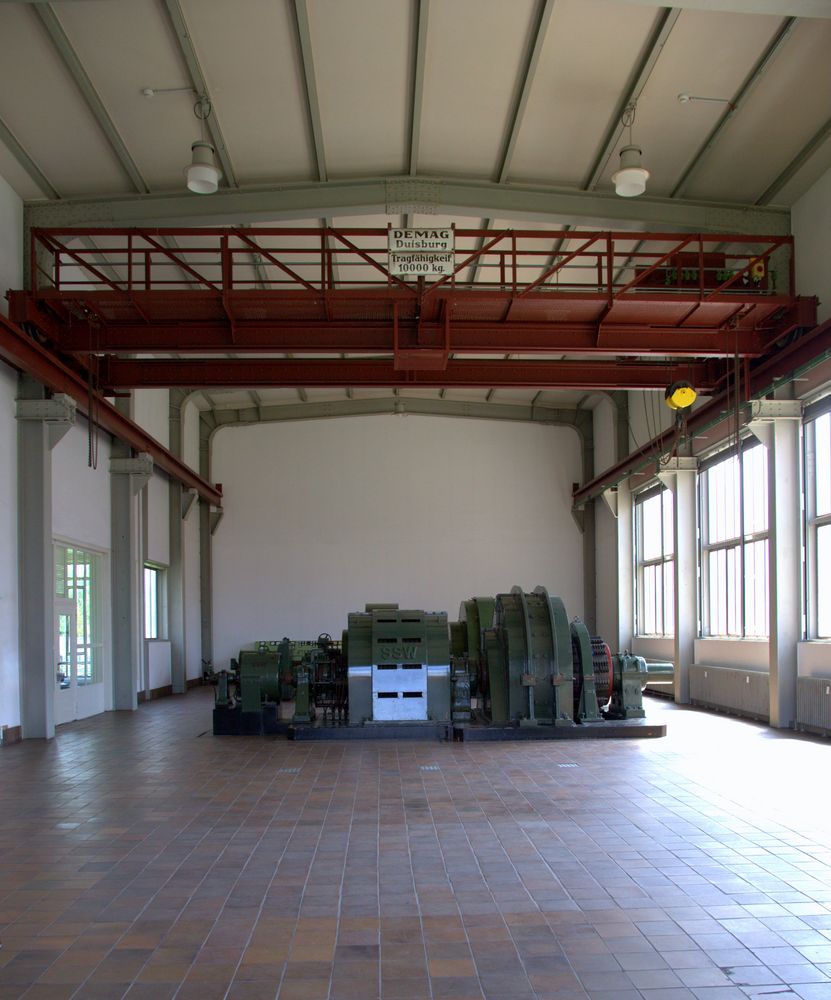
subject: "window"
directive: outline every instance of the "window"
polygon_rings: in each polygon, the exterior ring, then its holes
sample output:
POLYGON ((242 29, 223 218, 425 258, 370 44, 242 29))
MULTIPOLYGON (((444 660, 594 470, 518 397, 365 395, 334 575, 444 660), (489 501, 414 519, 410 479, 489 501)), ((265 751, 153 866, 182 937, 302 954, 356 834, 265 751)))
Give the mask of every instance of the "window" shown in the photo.
POLYGON ((808 638, 831 639, 831 412, 826 412, 805 422, 806 489, 806 557, 808 638))
POLYGON ((669 490, 661 489, 644 494, 636 500, 636 632, 640 635, 672 635, 674 631, 674 562, 673 497, 669 490))
POLYGON ((99 683, 102 679, 103 638, 100 617, 101 595, 101 556, 74 546, 55 544, 55 597, 70 599, 75 605, 76 653, 76 677, 78 686, 99 683))
POLYGON ((165 572, 162 567, 146 564, 144 568, 144 634, 146 639, 166 639, 166 609, 165 572))
POLYGON ((701 504, 702 573, 704 622, 704 635, 738 637, 763 637, 768 635, 768 482, 766 449, 754 443, 715 461, 705 467, 700 479, 702 493, 701 504))

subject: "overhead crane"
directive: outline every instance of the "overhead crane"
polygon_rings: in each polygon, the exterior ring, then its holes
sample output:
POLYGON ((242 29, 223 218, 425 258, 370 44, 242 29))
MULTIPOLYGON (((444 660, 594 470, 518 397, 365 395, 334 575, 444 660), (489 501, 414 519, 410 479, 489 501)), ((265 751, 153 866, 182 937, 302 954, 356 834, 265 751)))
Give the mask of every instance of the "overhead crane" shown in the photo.
POLYGON ((777 351, 783 341, 816 325, 816 302, 794 295, 793 239, 786 236, 571 231, 565 244, 561 230, 456 230, 452 269, 440 278, 398 277, 387 266, 387 229, 281 228, 209 229, 34 229, 31 234, 31 289, 10 292, 11 316, 65 363, 88 373, 96 388, 106 392, 150 386, 248 387, 313 386, 427 388, 526 386, 538 388, 661 389, 680 379, 709 394, 723 385, 737 357, 752 365, 777 351))

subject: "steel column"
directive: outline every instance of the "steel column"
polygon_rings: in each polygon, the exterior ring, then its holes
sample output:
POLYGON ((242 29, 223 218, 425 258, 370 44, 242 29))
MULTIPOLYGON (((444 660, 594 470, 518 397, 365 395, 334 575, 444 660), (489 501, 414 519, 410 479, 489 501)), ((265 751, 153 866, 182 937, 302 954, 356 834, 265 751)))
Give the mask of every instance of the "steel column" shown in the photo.
MULTIPOLYGON (((17 449, 18 502, 18 541, 20 641, 20 686, 22 734, 24 738, 53 738, 55 733, 54 712, 56 673, 54 603, 55 593, 52 514, 52 465, 49 427, 43 419, 18 420, 17 449)), ((19 396, 21 400, 42 400, 46 398, 43 386, 25 376, 20 379, 19 396)))
MULTIPOLYGON (((168 637, 170 641, 171 669, 171 682, 173 694, 183 694, 186 689, 186 643, 184 577, 184 545, 183 490, 179 483, 173 480, 168 483, 169 563, 167 574, 168 637)), ((172 397, 169 403, 169 449, 177 458, 182 459, 182 406, 173 404, 172 397)))
POLYGON ((617 532, 618 608, 617 649, 618 653, 631 648, 635 632, 634 621, 634 589, 633 582, 634 552, 633 525, 632 516, 633 510, 632 495, 627 483, 621 482, 617 490, 617 532))
POLYGON ((769 586, 769 671, 770 725, 779 728, 792 728, 796 717, 796 692, 798 669, 798 643, 802 636, 801 603, 801 506, 800 447, 801 403, 793 400, 765 399, 752 403, 750 429, 766 448, 768 464, 769 586))
POLYGON ((696 479, 698 466, 697 459, 689 457, 674 458, 657 475, 673 495, 674 581, 674 696, 677 704, 688 704, 690 700, 689 687, 689 669, 695 658, 694 641, 698 634, 697 600, 698 596, 696 479))
MULTIPOLYGON (((142 674, 143 618, 141 613, 143 574, 142 545, 142 523, 140 498, 134 494, 131 475, 119 472, 111 472, 111 560, 113 703, 115 710, 135 710, 138 704, 137 691, 142 674)), ((130 459, 131 448, 122 442, 114 440, 110 459, 130 459)), ((131 401, 119 400, 117 406, 128 410, 131 401)))

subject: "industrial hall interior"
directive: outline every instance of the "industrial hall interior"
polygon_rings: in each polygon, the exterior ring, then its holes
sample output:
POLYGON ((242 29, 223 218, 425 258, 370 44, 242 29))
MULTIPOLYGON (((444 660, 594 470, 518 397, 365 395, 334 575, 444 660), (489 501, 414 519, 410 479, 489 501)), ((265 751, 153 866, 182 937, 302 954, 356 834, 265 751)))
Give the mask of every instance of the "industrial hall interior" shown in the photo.
POLYGON ((831 1000, 831 0, 0 0, 0 1000, 831 1000))

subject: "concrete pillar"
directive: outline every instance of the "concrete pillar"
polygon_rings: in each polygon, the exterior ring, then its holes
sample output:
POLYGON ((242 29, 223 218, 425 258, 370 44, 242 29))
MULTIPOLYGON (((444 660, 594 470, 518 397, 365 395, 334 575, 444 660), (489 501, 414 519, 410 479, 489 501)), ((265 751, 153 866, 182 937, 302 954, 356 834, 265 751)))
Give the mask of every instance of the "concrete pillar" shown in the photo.
POLYGON ((19 577, 21 729, 24 738, 53 738, 55 733, 54 712, 56 665, 54 604, 55 590, 52 527, 52 468, 51 451, 75 421, 75 401, 61 394, 47 400, 45 388, 27 375, 20 377, 16 415, 18 422, 18 487, 19 577))
POLYGON ((792 728, 796 718, 797 646, 802 634, 801 601, 801 583, 800 449, 801 402, 792 400, 755 400, 751 405, 750 429, 767 449, 768 473, 769 579, 769 669, 770 725, 779 728, 792 728))
POLYGON ((618 612, 617 651, 631 650, 634 636, 634 557, 633 510, 632 495, 627 482, 623 481, 618 485, 614 498, 614 509, 617 519, 618 612))
POLYGON ((697 512, 696 480, 698 460, 691 457, 675 457, 658 474, 659 479, 673 494, 674 554, 674 607, 675 629, 673 660, 675 668, 674 697, 677 704, 688 704, 690 700, 689 689, 689 667, 694 661, 694 642, 698 635, 697 512))
MULTIPOLYGON (((169 564, 167 576, 168 622, 168 637, 170 642, 172 689, 174 694, 185 693, 187 656, 185 620, 184 521, 196 496, 193 490, 185 490, 178 482, 171 480, 169 484, 169 564)), ((178 459, 183 459, 182 405, 186 395, 171 393, 169 412, 169 449, 178 459)))
POLYGON ((139 495, 152 474, 153 464, 151 456, 143 454, 133 458, 129 447, 114 440, 110 459, 112 524, 111 578, 112 596, 113 676, 113 701, 115 710, 135 710, 137 706, 137 691, 143 671, 143 597, 142 593, 143 575, 141 509, 139 495))
MULTIPOLYGON (((212 614, 213 594, 212 571, 212 536, 221 516, 206 500, 199 498, 200 574, 201 644, 201 654, 203 661, 213 663, 213 619, 212 614)), ((212 413, 208 411, 200 414, 199 433, 199 473, 202 478, 210 482, 211 472, 211 442, 213 433, 217 425, 212 413)))

